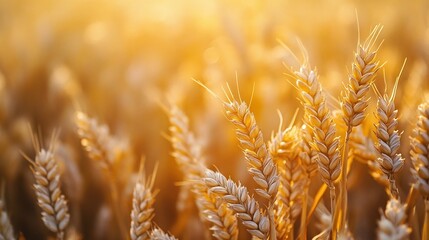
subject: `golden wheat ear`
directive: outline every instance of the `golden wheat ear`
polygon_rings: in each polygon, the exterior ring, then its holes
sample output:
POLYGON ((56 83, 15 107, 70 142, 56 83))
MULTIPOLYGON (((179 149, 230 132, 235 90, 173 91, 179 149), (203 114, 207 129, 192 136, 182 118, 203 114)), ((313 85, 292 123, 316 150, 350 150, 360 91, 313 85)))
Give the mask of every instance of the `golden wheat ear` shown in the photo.
POLYGON ((283 131, 279 130, 277 134, 273 136, 269 144, 270 152, 278 167, 280 179, 280 185, 277 192, 274 207, 277 236, 278 239, 288 238, 286 237, 293 238, 291 232, 294 223, 301 211, 302 205, 302 194, 304 191, 305 180, 302 166, 299 161, 299 152, 298 129, 292 126, 283 131))
POLYGON ((32 134, 33 143, 35 147, 36 155, 34 160, 31 159, 25 156, 31 165, 31 169, 35 178, 35 182, 34 186, 36 194, 38 200, 38 204, 41 209, 42 221, 48 229, 54 233, 56 233, 57 239, 64 239, 64 233, 69 223, 70 219, 66 198, 62 193, 60 187, 60 174, 57 160, 54 153, 56 141, 58 137, 57 132, 54 132, 48 149, 41 148, 39 142, 36 137, 32 134))
POLYGON ((141 162, 138 179, 134 188, 133 195, 132 206, 131 219, 130 236, 132 240, 142 240, 150 238, 150 230, 152 226, 152 220, 154 217, 154 208, 155 198, 158 191, 154 191, 153 187, 155 179, 157 166, 155 169, 151 177, 150 176, 147 180, 144 173, 143 160, 141 162))
POLYGON ((392 198, 387 203, 386 207, 385 212, 381 212, 381 218, 378 222, 377 236, 379 240, 405 240, 409 239, 409 236, 411 232, 411 228, 408 227, 406 223, 407 218, 406 211, 406 204, 401 204, 399 200, 392 198))
POLYGON ((14 233, 13 227, 10 221, 5 205, 5 187, 3 182, 1 182, 0 187, 0 239, 11 240, 12 240, 16 239, 14 233))
POLYGON ((378 94, 377 111, 376 117, 378 121, 376 125, 376 129, 375 131, 377 139, 376 148, 380 156, 377 158, 378 166, 383 173, 387 176, 390 184, 389 187, 390 192, 394 198, 399 199, 399 192, 395 182, 395 174, 404 166, 404 159, 399 151, 401 133, 396 129, 399 123, 397 118, 398 110, 396 109, 394 101, 398 84, 399 78, 397 78, 391 96, 385 94, 381 95, 375 86, 374 88, 378 94))
POLYGON ((354 61, 352 64, 352 69, 349 75, 349 82, 346 86, 346 92, 342 99, 342 108, 346 125, 352 127, 356 127, 362 123, 365 117, 365 111, 368 106, 369 97, 367 96, 376 74, 380 68, 379 61, 376 59, 379 46, 375 46, 377 39, 381 32, 383 27, 380 25, 376 25, 364 43, 362 44, 358 42, 357 49, 354 56, 354 61))

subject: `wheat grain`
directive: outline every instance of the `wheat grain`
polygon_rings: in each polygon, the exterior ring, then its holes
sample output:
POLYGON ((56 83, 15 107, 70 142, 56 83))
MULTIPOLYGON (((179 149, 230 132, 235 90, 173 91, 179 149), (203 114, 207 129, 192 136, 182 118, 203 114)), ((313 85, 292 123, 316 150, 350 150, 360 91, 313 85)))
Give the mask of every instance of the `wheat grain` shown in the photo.
POLYGON ((0 240, 12 240, 16 239, 14 235, 13 227, 11 223, 7 212, 6 211, 5 206, 4 189, 3 184, 1 188, 0 203, 0 240))
POLYGON ((377 107, 377 113, 378 123, 376 126, 376 135, 379 143, 376 146, 380 156, 377 160, 378 161, 378 165, 384 174, 388 177, 390 184, 390 192, 395 198, 399 198, 399 193, 395 183, 394 175, 401 169, 404 163, 404 159, 399 152, 400 142, 400 134, 397 129, 398 122, 397 115, 398 111, 395 107, 394 101, 394 93, 392 93, 392 97, 389 98, 387 95, 379 96, 377 107))
POLYGON ((130 236, 132 240, 142 240, 149 239, 150 235, 150 231, 152 224, 152 220, 154 216, 154 207, 155 199, 157 192, 153 190, 153 185, 154 183, 155 171, 149 181, 146 180, 143 171, 143 167, 140 167, 139 178, 134 188, 133 195, 133 200, 132 206, 131 219, 130 236))
POLYGON ((156 228, 152 230, 150 237, 151 240, 178 240, 175 237, 164 232, 160 229, 158 228, 156 228))
POLYGON ((383 212, 380 221, 379 219, 378 225, 377 236, 379 240, 404 240, 409 239, 409 234, 411 233, 411 229, 407 226, 406 221, 407 216, 406 215, 406 205, 400 203, 399 200, 393 198, 388 201, 384 215, 383 212))
POLYGON ((64 232, 70 220, 70 216, 68 210, 67 202, 64 195, 61 193, 60 184, 60 174, 58 164, 54 154, 54 146, 56 139, 56 134, 53 135, 49 149, 41 149, 37 140, 33 140, 37 153, 34 161, 28 158, 27 158, 31 165, 31 169, 35 178, 36 183, 34 185, 35 191, 37 196, 38 204, 42 211, 42 220, 47 228, 56 234, 58 239, 64 239, 64 232))
POLYGON ((210 230, 213 232, 213 236, 219 239, 237 239, 238 235, 237 221, 232 211, 221 200, 216 198, 213 194, 209 193, 206 184, 199 179, 204 177, 206 168, 198 149, 193 135, 189 128, 189 121, 186 115, 180 109, 175 106, 171 106, 169 110, 170 130, 170 140, 174 150, 172 154, 189 184, 196 199, 197 206, 201 217, 204 220, 211 223, 210 230))
POLYGON ((269 236, 270 226, 270 222, 266 215, 259 208, 259 204, 251 197, 249 195, 246 187, 238 185, 218 172, 214 172, 210 170, 206 170, 206 175, 204 179, 205 184, 208 186, 210 192, 212 192, 223 198, 227 202, 229 207, 236 213, 238 218, 240 218, 247 230, 252 236, 262 239, 267 239, 269 236))
POLYGON ((255 190, 258 195, 268 199, 274 199, 276 193, 279 185, 279 177, 277 172, 277 168, 268 151, 264 141, 262 132, 257 125, 254 115, 250 110, 249 106, 243 101, 237 102, 232 95, 228 102, 224 102, 224 107, 227 118, 233 123, 236 129, 236 134, 239 144, 243 151, 248 164, 248 170, 259 187, 255 190))

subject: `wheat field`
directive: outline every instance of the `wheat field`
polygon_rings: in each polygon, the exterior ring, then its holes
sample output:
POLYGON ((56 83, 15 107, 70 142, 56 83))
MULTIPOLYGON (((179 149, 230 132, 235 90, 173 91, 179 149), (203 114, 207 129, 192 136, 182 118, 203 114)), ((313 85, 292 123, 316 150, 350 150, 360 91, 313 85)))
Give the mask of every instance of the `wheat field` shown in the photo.
POLYGON ((19 239, 233 239, 330 239, 429 240, 429 0, 363 0, 306 0, 232 1, 220 0, 144 1, 130 0, 56 1, 0 0, 0 240, 19 239))

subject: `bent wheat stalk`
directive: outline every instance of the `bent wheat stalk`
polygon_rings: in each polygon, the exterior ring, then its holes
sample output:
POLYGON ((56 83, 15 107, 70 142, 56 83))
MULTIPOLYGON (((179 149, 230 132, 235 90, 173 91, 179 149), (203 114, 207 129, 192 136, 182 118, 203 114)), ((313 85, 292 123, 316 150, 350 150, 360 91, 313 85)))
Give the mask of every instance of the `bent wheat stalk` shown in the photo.
POLYGON ((67 202, 64 195, 62 193, 60 187, 60 174, 58 164, 54 154, 54 148, 57 137, 57 133, 53 133, 50 145, 48 149, 42 149, 39 144, 39 142, 33 135, 33 141, 34 147, 37 152, 35 159, 33 160, 27 157, 26 158, 31 165, 31 169, 35 178, 34 188, 38 199, 38 204, 41 209, 42 220, 47 228, 52 232, 56 233, 57 239, 64 239, 64 232, 70 220, 70 216, 68 210, 67 202))

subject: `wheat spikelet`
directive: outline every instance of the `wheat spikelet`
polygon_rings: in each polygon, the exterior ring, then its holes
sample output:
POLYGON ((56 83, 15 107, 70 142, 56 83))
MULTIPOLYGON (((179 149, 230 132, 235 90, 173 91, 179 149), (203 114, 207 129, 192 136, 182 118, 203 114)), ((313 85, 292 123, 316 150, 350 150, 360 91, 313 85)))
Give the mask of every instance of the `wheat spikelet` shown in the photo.
POLYGON ((419 115, 416 128, 414 130, 414 134, 411 140, 411 156, 415 172, 416 186, 422 196, 425 200, 429 200, 429 102, 423 102, 418 108, 419 115))
POLYGON ((158 228, 156 228, 152 230, 150 237, 151 240, 178 240, 175 237, 168 234, 164 232, 160 229, 158 228))
POLYGON ((378 222, 377 236, 379 240, 405 240, 409 239, 409 234, 411 233, 411 229, 407 226, 406 221, 407 216, 406 213, 406 205, 400 203, 399 200, 393 198, 388 201, 384 215, 383 212, 381 218, 378 222))
POLYGON ((296 219, 301 212, 302 200, 302 194, 304 187, 305 179, 303 175, 303 169, 299 161, 298 149, 299 145, 298 136, 298 131, 295 127, 291 127, 283 131, 279 131, 272 139, 269 145, 270 152, 278 167, 280 178, 280 185, 276 197, 275 220, 276 224, 277 236, 280 239, 286 238, 291 230, 296 219))
POLYGON ((88 117, 85 113, 81 112, 77 112, 75 121, 78 128, 77 133, 81 139, 81 143, 87 152, 91 159, 97 162, 103 167, 111 172, 112 165, 114 160, 114 152, 113 154, 114 145, 107 126, 98 124, 96 120, 88 117))
POLYGON ((334 188, 334 182, 339 178, 341 167, 340 154, 338 148, 339 140, 336 136, 336 130, 329 110, 326 105, 325 98, 315 70, 311 70, 304 64, 299 71, 295 71, 295 75, 297 79, 296 83, 301 95, 305 109, 306 118, 305 119, 307 126, 311 127, 314 140, 313 147, 318 155, 317 161, 322 179, 331 189, 334 188))
POLYGON ((149 239, 150 235, 150 231, 152 224, 152 220, 154 216, 154 208, 155 198, 158 191, 153 191, 153 187, 155 176, 155 171, 149 181, 146 180, 143 171, 143 167, 141 166, 139 174, 139 178, 134 188, 133 194, 131 218, 130 236, 132 240, 142 240, 149 239))
POLYGON ((382 171, 388 178, 390 182, 390 191, 395 198, 398 198, 399 193, 395 183, 394 175, 401 169, 404 163, 404 159, 399 152, 400 142, 400 134, 397 129, 398 121, 397 116, 398 110, 395 108, 394 99, 396 88, 390 99, 386 94, 378 97, 377 112, 377 116, 378 122, 376 126, 376 134, 378 141, 376 147, 380 155, 381 156, 377 159, 378 165, 382 171))
POLYGON ((199 180, 204 177, 206 168, 198 151, 193 134, 189 129, 189 121, 185 114, 178 108, 174 106, 172 106, 169 111, 170 129, 170 139, 174 150, 172 154, 189 184, 191 189, 194 194, 199 212, 202 219, 212 224, 211 229, 213 236, 219 239, 237 239, 238 235, 237 221, 232 210, 227 207, 221 200, 208 192, 208 189, 204 182, 199 180))
POLYGON ((2 187, 1 190, 2 191, 0 197, 0 239, 3 240, 14 240, 15 238, 13 228, 8 215, 5 208, 4 189, 4 187, 2 187))
POLYGON ((227 202, 229 207, 237 214, 237 217, 241 219, 248 232, 253 236, 262 239, 268 239, 270 228, 270 221, 263 212, 259 209, 259 204, 251 197, 248 194, 247 188, 243 186, 235 184, 231 179, 228 179, 219 172, 214 172, 210 170, 206 170, 206 175, 204 179, 205 184, 208 186, 210 192, 212 192, 223 198, 223 200, 227 202))
POLYGON ((254 115, 250 110, 249 106, 243 101, 237 102, 232 95, 228 102, 224 102, 224 107, 227 118, 233 123, 236 129, 236 134, 239 144, 243 151, 248 164, 248 170, 259 187, 256 189, 256 193, 261 196, 268 199, 274 199, 279 183, 279 179, 276 167, 268 151, 264 141, 262 132, 257 125, 254 115))
POLYGON ((344 120, 348 126, 353 127, 360 125, 365 117, 365 111, 368 105, 368 99, 367 94, 374 79, 376 73, 379 69, 379 63, 376 59, 378 49, 373 49, 375 43, 382 29, 382 26, 377 25, 363 44, 358 44, 357 51, 355 52, 354 61, 352 65, 352 70, 349 76, 349 83, 346 87, 346 92, 341 105, 344 115, 344 120))
POLYGON ((34 185, 35 190, 40 208, 41 208, 42 220, 47 228, 56 234, 58 239, 64 239, 64 232, 69 222, 70 218, 68 211, 67 201, 61 192, 60 185, 60 174, 58 164, 54 154, 54 145, 57 137, 55 132, 52 137, 51 143, 48 149, 41 149, 37 140, 33 136, 33 142, 37 153, 34 161, 26 157, 31 164, 31 169, 35 178, 36 183, 34 185))

